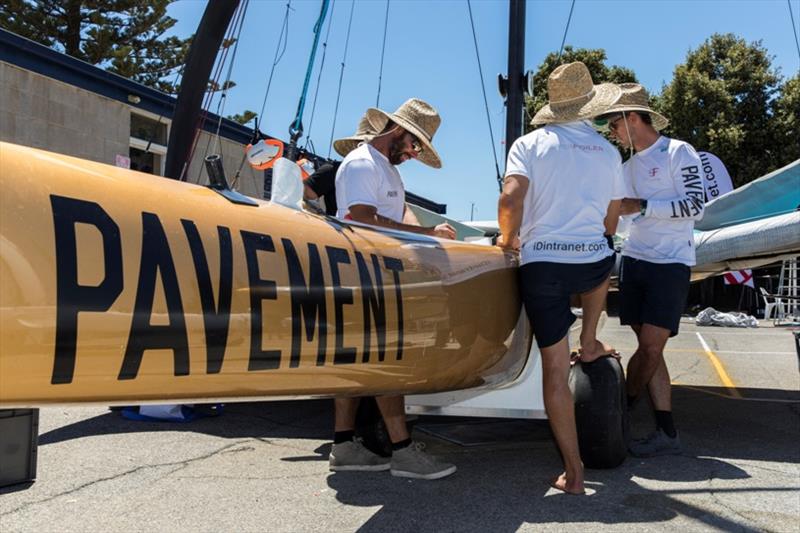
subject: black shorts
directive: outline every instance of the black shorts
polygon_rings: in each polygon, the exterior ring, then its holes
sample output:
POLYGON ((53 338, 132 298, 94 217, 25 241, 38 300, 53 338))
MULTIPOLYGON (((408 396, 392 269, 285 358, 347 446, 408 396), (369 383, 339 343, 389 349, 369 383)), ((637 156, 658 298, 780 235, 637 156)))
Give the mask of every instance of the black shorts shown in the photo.
POLYGON ((690 283, 690 267, 681 263, 658 264, 625 256, 622 260, 619 277, 620 299, 620 322, 624 325, 634 325, 649 324, 670 330, 670 337, 678 334, 681 315, 684 309, 690 283))
POLYGON ((615 263, 615 254, 597 262, 585 264, 570 264, 550 262, 534 262, 523 265, 520 269, 520 284, 524 303, 538 346, 542 348, 555 344, 567 335, 570 327, 576 319, 570 308, 570 296, 590 291, 602 283, 608 278, 615 263))

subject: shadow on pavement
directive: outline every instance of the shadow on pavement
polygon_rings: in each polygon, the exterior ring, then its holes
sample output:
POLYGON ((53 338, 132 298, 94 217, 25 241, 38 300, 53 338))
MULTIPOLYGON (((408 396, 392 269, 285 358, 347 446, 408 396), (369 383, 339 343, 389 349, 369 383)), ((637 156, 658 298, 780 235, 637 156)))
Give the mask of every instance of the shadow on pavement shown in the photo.
POLYGON ((217 417, 203 418, 190 422, 164 422, 132 421, 124 418, 117 412, 109 412, 102 415, 49 431, 39 436, 39 445, 46 445, 81 437, 114 434, 168 431, 188 431, 226 438, 240 438, 244 437, 263 438, 275 437, 321 439, 328 439, 332 434, 333 419, 332 404, 331 400, 304 400, 302 401, 289 401, 234 403, 225 405, 223 414, 217 417))
MULTIPOLYGON (((712 481, 747 479, 750 475, 725 459, 764 461, 795 464, 800 462, 800 406, 797 392, 738 389, 745 399, 729 399, 727 389, 675 387, 673 400, 676 420, 686 450, 683 455, 648 459, 629 458, 614 470, 587 470, 586 478, 591 495, 577 498, 550 490, 546 480, 559 472, 560 461, 545 424, 541 421, 465 420, 461 433, 486 432, 486 424, 508 424, 512 429, 493 443, 481 434, 482 445, 463 447, 430 436, 428 430, 438 424, 452 424, 459 420, 420 416, 415 437, 428 442, 431 451, 458 465, 459 471, 447 479, 429 482, 394 478, 388 473, 329 473, 324 463, 331 448, 328 442, 314 448, 313 454, 282 457, 287 462, 320 461, 320 472, 343 505, 379 508, 362 527, 362 531, 406 530, 515 531, 523 524, 599 522, 605 524, 663 522, 680 515, 691 517, 707 527, 728 530, 748 530, 748 526, 687 502, 682 494, 748 491, 788 491, 793 487, 712 487, 712 481), (675 482, 676 488, 650 489, 648 481, 675 482)), ((224 415, 183 424, 128 421, 111 412, 45 433, 38 438, 41 446, 90 435, 162 431, 190 431, 227 438, 295 438, 327 441, 332 434, 332 402, 326 400, 227 404, 224 415)), ((634 436, 648 432, 653 422, 647 402, 640 402, 632 414, 634 436)))

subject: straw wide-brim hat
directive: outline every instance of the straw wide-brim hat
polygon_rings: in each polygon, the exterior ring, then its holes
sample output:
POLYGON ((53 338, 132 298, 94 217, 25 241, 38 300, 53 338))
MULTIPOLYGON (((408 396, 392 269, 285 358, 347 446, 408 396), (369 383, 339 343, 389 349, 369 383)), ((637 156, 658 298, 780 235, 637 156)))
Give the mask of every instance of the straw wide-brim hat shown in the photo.
POLYGON ((645 88, 639 84, 635 83, 623 83, 618 85, 621 90, 621 95, 618 101, 610 107, 607 113, 611 113, 633 111, 650 114, 653 128, 657 130, 661 130, 668 126, 669 122, 664 116, 653 110, 649 106, 649 97, 645 88))
POLYGON ((547 83, 547 90, 549 103, 540 109, 531 121, 531 125, 564 123, 588 119, 606 113, 609 107, 616 102, 622 91, 616 84, 610 83, 595 85, 588 69, 582 62, 574 62, 558 66, 549 76, 547 83))
POLYGON ((365 113, 359 121, 355 134, 351 136, 335 140, 333 146, 337 153, 343 157, 345 157, 362 143, 370 141, 378 132, 368 119, 365 113))
POLYGON ((423 163, 434 168, 441 168, 442 164, 439 156, 432 144, 432 139, 441 122, 438 112, 428 103, 416 98, 411 98, 404 103, 392 114, 376 108, 368 108, 366 115, 369 121, 377 129, 382 124, 381 131, 389 119, 390 120, 418 138, 423 145, 423 149, 417 158, 423 163))

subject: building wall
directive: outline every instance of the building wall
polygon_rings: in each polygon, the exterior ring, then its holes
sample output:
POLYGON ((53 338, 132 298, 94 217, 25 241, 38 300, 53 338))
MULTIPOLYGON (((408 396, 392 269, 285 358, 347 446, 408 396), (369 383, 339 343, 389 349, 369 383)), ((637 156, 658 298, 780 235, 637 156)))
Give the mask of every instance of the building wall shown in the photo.
POLYGON ((43 149, 114 165, 116 154, 127 155, 129 151, 130 113, 128 106, 121 103, 17 67, 0 61, 0 140, 43 149))
MULTIPOLYGON (((117 155, 128 156, 131 146, 130 115, 136 108, 118 101, 0 61, 0 140, 114 165, 117 155)), ((245 162, 237 182, 233 182, 237 170, 241 164, 244 146, 225 138, 220 138, 219 146, 228 180, 236 190, 246 195, 258 198, 263 198, 263 171, 255 171, 245 162)), ((185 179, 190 183, 208 184, 203 162, 211 134, 202 131, 185 179)), ((208 153, 216 153, 216 145, 212 142, 208 153)), ((168 118, 160 118, 161 122, 170 125, 168 118)), ((153 171, 160 175, 160 168, 153 171)))

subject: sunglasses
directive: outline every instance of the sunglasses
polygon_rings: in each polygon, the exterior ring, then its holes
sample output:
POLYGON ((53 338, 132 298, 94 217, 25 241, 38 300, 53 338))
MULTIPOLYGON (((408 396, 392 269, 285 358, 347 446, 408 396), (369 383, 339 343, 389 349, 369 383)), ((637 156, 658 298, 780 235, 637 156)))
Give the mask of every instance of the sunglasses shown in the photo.
POLYGON ((409 132, 405 132, 411 137, 411 145, 412 149, 418 157, 424 151, 424 147, 417 137, 409 132))
POLYGON ((616 130, 619 125, 620 121, 621 121, 625 118, 624 115, 620 115, 616 117, 608 120, 608 127, 610 131, 616 131, 616 130))

